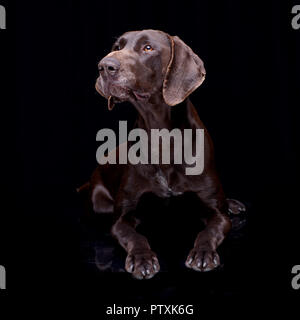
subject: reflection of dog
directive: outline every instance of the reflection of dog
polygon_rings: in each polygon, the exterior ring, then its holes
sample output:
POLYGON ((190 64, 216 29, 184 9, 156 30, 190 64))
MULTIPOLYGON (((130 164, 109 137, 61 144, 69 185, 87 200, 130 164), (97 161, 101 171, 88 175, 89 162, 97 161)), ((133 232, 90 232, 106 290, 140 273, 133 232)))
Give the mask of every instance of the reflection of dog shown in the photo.
MULTIPOLYGON (((144 193, 151 192, 160 197, 168 197, 188 192, 195 192, 207 210, 203 218, 206 227, 197 236, 193 247, 186 261, 186 266, 197 271, 209 271, 220 265, 220 260, 216 250, 231 227, 231 223, 226 211, 230 210, 235 213, 245 210, 244 205, 235 200, 226 200, 221 184, 215 170, 213 155, 213 147, 212 142, 194 107, 188 97, 205 79, 205 69, 202 61, 180 38, 170 36, 164 32, 152 30, 127 32, 117 40, 109 54, 99 62, 99 68, 100 74, 96 84, 97 91, 108 100, 108 106, 111 110, 116 102, 129 101, 136 107, 139 114, 136 125, 149 133, 150 129, 174 128, 185 129, 205 129, 204 146, 204 172, 200 175, 185 175, 186 164, 146 164, 129 165, 131 164, 102 165, 97 168, 88 184, 81 188, 89 190, 93 207, 96 212, 114 212, 118 218, 112 229, 112 233, 128 253, 125 265, 125 269, 139 279, 153 277, 159 270, 159 263, 146 238, 135 230, 137 222, 132 212, 136 207, 140 198, 144 193), (172 111, 170 106, 176 106, 176 112, 172 111)), ((195 151, 195 139, 192 139, 192 147, 195 151)))

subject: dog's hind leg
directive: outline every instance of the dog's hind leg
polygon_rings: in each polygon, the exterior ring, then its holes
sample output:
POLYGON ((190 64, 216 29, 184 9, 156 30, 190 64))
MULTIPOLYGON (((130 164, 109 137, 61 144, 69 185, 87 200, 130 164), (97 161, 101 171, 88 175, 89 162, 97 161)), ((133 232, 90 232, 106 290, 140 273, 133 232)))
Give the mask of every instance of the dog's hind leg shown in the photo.
POLYGON ((246 211, 246 206, 244 204, 237 200, 233 199, 225 199, 227 200, 228 208, 229 213, 231 213, 235 215, 239 214, 246 211))
POLYGON ((92 191, 91 195, 91 199, 93 206, 93 210, 97 213, 112 213, 114 210, 114 200, 112 196, 109 191, 103 184, 99 183, 100 184, 95 185, 92 191))

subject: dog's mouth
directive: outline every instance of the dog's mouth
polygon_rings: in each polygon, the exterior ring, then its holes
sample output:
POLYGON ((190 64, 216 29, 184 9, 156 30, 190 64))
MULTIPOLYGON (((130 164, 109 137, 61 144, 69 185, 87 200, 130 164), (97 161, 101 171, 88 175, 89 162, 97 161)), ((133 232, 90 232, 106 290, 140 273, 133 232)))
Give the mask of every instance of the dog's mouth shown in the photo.
POLYGON ((98 81, 96 84, 96 89, 100 94, 108 99, 108 106, 109 110, 112 110, 115 104, 123 102, 127 100, 143 101, 147 101, 150 97, 150 93, 147 93, 140 90, 131 89, 130 87, 120 85, 112 84, 105 88, 104 86, 104 89, 98 81))
MULTIPOLYGON (((149 99, 150 98, 150 94, 148 93, 139 92, 131 90, 132 91, 128 91, 129 94, 132 93, 132 96, 138 101, 145 101, 149 99)), ((121 102, 127 99, 121 99, 118 97, 111 95, 108 98, 108 109, 111 110, 112 110, 115 104, 121 102)))
POLYGON ((112 110, 114 106, 116 101, 115 102, 114 97, 110 96, 109 95, 108 102, 108 109, 111 110, 112 110))
POLYGON ((148 93, 146 93, 138 91, 132 91, 133 95, 135 96, 136 100, 143 101, 148 100, 150 98, 150 94, 148 93))
POLYGON ((127 87, 117 86, 111 86, 109 93, 112 98, 113 96, 116 103, 120 102, 125 101, 130 98, 132 98, 137 101, 145 101, 149 99, 150 98, 150 94, 139 90, 132 89, 127 87))

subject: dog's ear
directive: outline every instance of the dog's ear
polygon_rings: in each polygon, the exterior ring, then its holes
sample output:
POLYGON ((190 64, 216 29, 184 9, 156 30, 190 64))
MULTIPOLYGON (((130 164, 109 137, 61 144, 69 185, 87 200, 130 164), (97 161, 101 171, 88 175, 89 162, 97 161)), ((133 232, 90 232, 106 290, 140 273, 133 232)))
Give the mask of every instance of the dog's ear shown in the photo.
POLYGON ((167 69, 163 85, 163 96, 166 103, 171 106, 177 105, 186 99, 195 89, 201 85, 205 78, 206 73, 203 62, 192 50, 189 46, 187 46, 178 36, 170 37, 171 47, 171 58, 169 63, 167 69))

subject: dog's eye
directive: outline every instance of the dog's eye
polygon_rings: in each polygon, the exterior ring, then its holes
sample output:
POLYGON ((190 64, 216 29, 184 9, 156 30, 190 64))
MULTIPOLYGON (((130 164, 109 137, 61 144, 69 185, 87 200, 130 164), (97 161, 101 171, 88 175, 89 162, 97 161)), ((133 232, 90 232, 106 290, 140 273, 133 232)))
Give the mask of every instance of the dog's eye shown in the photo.
POLYGON ((113 51, 119 51, 121 49, 119 45, 115 45, 113 49, 113 51))
POLYGON ((150 45, 146 45, 143 49, 143 51, 147 52, 152 51, 153 51, 153 49, 150 45))

